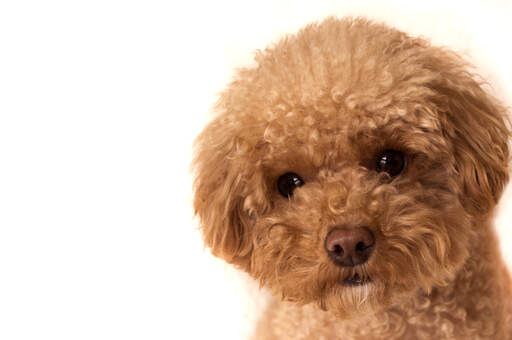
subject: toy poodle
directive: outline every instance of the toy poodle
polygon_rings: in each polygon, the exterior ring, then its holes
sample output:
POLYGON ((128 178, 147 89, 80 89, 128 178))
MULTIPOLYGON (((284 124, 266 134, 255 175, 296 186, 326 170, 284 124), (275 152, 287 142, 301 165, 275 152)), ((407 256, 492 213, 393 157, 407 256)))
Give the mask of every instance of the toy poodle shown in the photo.
POLYGON ((254 339, 367 339, 512 339, 512 285, 491 223, 494 210, 508 180, 510 126, 505 108, 485 90, 485 84, 472 73, 470 65, 454 53, 384 25, 361 18, 329 18, 290 35, 255 55, 256 66, 240 69, 215 106, 215 115, 197 139, 195 159, 194 206, 205 242, 214 254, 250 274, 275 296, 257 325, 254 339))

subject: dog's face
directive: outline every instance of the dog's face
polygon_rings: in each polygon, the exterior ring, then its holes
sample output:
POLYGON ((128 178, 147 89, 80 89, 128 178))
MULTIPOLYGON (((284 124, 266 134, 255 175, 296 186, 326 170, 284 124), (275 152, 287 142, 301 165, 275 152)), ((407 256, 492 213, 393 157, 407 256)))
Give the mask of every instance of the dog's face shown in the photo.
POLYGON ((502 109, 478 85, 457 56, 392 29, 365 21, 328 19, 321 24, 308 27, 258 55, 256 67, 240 71, 237 78, 222 95, 216 110, 218 114, 198 138, 196 159, 195 206, 206 243, 215 254, 245 270, 284 299, 301 303, 314 303, 343 317, 389 305, 421 289, 426 291, 449 282, 467 259, 474 241, 497 201, 508 178, 508 131, 502 109))

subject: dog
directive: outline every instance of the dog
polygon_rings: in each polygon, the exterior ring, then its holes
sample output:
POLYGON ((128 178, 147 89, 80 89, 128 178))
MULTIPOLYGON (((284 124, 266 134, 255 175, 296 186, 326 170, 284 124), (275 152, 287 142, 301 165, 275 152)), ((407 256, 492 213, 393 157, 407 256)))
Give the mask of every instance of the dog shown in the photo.
POLYGON ((455 53, 381 24, 362 18, 331 18, 312 24, 255 54, 256 66, 240 69, 213 109, 215 115, 196 140, 194 161, 194 205, 204 240, 214 254, 250 274, 275 296, 257 326, 254 339, 512 339, 512 286, 492 225, 493 212, 508 180, 510 122, 506 110, 486 89, 469 64, 455 53))

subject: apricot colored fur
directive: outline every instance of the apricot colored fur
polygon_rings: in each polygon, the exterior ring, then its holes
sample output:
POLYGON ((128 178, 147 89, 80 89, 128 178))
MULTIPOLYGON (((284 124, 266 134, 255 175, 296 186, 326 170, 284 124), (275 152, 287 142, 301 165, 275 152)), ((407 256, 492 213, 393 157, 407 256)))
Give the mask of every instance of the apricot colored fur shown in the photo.
POLYGON ((386 26, 363 19, 330 19, 311 25, 256 54, 257 66, 239 70, 235 79, 221 95, 212 120, 196 140, 194 208, 199 217, 204 240, 214 254, 246 271, 272 292, 275 298, 258 325, 255 339, 512 339, 512 298, 510 278, 501 257, 491 222, 494 209, 508 180, 509 150, 507 144, 510 132, 506 111, 484 88, 467 63, 454 53, 386 26), (375 235, 376 246, 368 262, 354 267, 338 267, 327 257, 323 241, 332 226, 368 226, 375 235), (385 149, 398 149, 407 156, 407 168, 395 178, 375 171, 376 156, 385 149), (305 182, 289 199, 282 197, 276 188, 277 177, 291 171, 299 174, 305 182), (362 286, 347 286, 340 283, 355 274, 372 281, 362 286))

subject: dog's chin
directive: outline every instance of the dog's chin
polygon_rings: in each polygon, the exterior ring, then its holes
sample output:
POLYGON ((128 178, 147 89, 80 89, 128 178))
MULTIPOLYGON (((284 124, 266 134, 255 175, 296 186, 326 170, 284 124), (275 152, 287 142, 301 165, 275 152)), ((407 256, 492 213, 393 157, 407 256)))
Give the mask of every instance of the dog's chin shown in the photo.
POLYGON ((354 274, 338 281, 319 303, 319 307, 334 314, 337 318, 346 319, 370 315, 375 313, 390 305, 391 299, 386 295, 386 291, 384 285, 369 277, 358 274, 354 274))
POLYGON ((413 288, 415 284, 411 283, 407 288, 397 289, 397 286, 393 284, 386 284, 378 279, 367 276, 362 276, 357 274, 353 274, 340 280, 339 279, 318 303, 319 308, 334 314, 339 319, 350 319, 370 316, 391 307, 408 303, 421 290, 419 287, 413 288))

